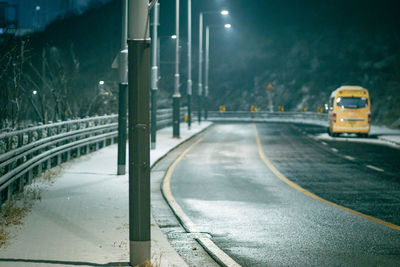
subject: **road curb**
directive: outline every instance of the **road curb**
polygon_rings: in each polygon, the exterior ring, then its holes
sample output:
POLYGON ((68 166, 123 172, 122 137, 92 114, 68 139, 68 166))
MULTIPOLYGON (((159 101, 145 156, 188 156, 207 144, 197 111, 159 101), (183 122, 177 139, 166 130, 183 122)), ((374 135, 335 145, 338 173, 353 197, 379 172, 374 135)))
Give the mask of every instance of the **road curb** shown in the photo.
MULTIPOLYGON (((216 262, 222 266, 227 267, 238 267, 242 266, 236 262, 228 255, 217 246, 210 238, 204 236, 204 234, 197 231, 195 225, 183 211, 173 196, 170 187, 170 181, 172 174, 174 170, 177 165, 190 150, 204 139, 208 135, 206 134, 201 138, 196 141, 183 151, 173 162, 169 167, 165 175, 162 180, 161 187, 161 191, 162 195, 170 208, 178 220, 186 231, 186 232, 191 233, 197 235, 195 239, 216 262)), ((192 136, 192 138, 196 136, 205 131, 210 129, 212 127, 207 127, 202 131, 192 136)), ((191 138, 186 140, 188 142, 191 138)))

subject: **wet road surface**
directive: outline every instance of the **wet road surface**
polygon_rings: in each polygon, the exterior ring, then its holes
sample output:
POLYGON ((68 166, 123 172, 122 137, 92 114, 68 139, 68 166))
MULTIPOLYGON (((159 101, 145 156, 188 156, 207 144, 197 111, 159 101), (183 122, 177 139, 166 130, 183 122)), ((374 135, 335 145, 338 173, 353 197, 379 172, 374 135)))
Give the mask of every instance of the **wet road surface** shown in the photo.
POLYGON ((313 137, 326 131, 322 127, 279 123, 266 123, 255 126, 251 124, 220 124, 210 130, 204 140, 190 150, 176 167, 171 179, 172 192, 179 205, 201 232, 209 233, 216 244, 241 265, 248 266, 370 266, 378 265, 389 266, 398 266, 400 262, 400 231, 337 208, 312 198, 291 187, 279 179, 264 162, 259 155, 256 137, 257 131, 261 142, 261 149, 275 168, 287 178, 320 197, 341 205, 396 225, 400 225, 400 167, 397 162, 400 157, 400 150, 379 145, 314 139, 313 137))

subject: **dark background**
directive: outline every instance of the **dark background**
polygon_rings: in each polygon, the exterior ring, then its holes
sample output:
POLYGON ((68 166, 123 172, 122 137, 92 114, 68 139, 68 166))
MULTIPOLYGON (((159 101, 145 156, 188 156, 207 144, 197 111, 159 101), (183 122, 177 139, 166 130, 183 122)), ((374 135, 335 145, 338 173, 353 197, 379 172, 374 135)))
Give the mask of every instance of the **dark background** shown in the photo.
MULTIPOLYGON (((400 123, 400 43, 398 11, 400 4, 396 0, 366 1, 266 0, 192 0, 193 38, 193 90, 197 95, 198 71, 198 18, 201 11, 228 9, 231 15, 223 19, 219 14, 205 16, 205 24, 222 25, 228 22, 232 24, 232 29, 210 28, 210 109, 215 110, 221 105, 226 105, 228 110, 249 110, 251 105, 256 105, 259 110, 267 110, 266 84, 272 83, 274 87, 271 92, 274 111, 280 105, 284 106, 286 111, 300 111, 304 106, 310 112, 327 103, 330 92, 342 85, 359 85, 369 89, 372 99, 372 111, 374 123, 398 127, 400 123)), ((53 120, 90 115, 117 112, 117 92, 118 74, 110 68, 120 46, 120 1, 115 0, 104 4, 95 4, 82 15, 71 15, 49 24, 44 31, 20 37, 2 35, 0 43, 2 72, 0 79, 1 99, 0 107, 1 121, 20 123, 27 120, 47 122, 53 120), (98 80, 106 80, 105 86, 99 89, 98 80), (32 95, 32 90, 37 90, 39 95, 32 95)), ((174 60, 174 41, 162 37, 161 42, 160 92, 159 107, 170 107, 173 88, 174 60)), ((181 93, 185 97, 187 74, 187 1, 181 1, 181 93)), ((160 36, 167 36, 175 33, 175 0, 160 0, 161 7, 160 36)))

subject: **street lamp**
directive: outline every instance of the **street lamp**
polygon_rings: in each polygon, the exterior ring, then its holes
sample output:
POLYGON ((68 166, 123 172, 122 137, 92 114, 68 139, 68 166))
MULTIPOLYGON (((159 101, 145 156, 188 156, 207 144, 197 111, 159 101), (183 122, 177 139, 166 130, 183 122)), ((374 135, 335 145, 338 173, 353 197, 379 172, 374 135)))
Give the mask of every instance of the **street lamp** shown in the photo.
POLYGON ((230 13, 226 10, 223 10, 219 12, 217 11, 208 11, 200 12, 199 17, 199 59, 198 80, 198 119, 199 125, 201 122, 201 116, 202 96, 203 87, 202 82, 202 74, 203 54, 203 47, 202 49, 203 43, 203 16, 206 14, 217 14, 219 13, 224 16, 228 15, 230 13))
POLYGON ((223 10, 219 13, 222 15, 229 15, 229 11, 227 10, 223 10))
POLYGON ((157 119, 157 103, 158 79, 158 73, 159 71, 157 61, 158 49, 158 32, 157 28, 159 24, 159 8, 160 4, 156 3, 154 7, 153 20, 153 31, 152 54, 152 59, 151 82, 151 128, 150 126, 151 132, 151 149, 156 149, 156 133, 157 127, 156 123, 157 119))
POLYGON ((187 91, 187 95, 188 115, 188 127, 190 130, 191 124, 191 103, 192 89, 191 68, 192 68, 191 64, 192 64, 191 60, 192 55, 191 38, 191 11, 191 0, 188 0, 188 72, 187 91))
MULTIPOLYGON (((205 117, 205 120, 207 120, 208 114, 208 110, 207 106, 208 102, 207 100, 209 93, 208 80, 209 82, 209 31, 210 27, 221 27, 221 25, 207 25, 206 28, 206 45, 205 72, 205 94, 204 92, 205 104, 204 109, 205 109, 204 113, 205 117)), ((231 24, 225 24, 223 27, 226 29, 230 29, 231 28, 231 24)))
POLYGON ((181 95, 179 89, 179 80, 180 76, 179 71, 179 0, 176 0, 176 33, 176 39, 175 60, 175 64, 174 93, 172 97, 173 99, 173 138, 179 138, 180 136, 180 101, 181 95))
MULTIPOLYGON (((124 0, 122 2, 121 16, 121 36, 120 51, 118 57, 119 79, 118 107, 118 139, 117 162, 117 175, 124 175, 126 172, 126 151, 127 129, 127 111, 128 73, 128 50, 127 41, 128 1, 124 0)), ((100 81, 100 83, 104 84, 104 81, 100 81)))

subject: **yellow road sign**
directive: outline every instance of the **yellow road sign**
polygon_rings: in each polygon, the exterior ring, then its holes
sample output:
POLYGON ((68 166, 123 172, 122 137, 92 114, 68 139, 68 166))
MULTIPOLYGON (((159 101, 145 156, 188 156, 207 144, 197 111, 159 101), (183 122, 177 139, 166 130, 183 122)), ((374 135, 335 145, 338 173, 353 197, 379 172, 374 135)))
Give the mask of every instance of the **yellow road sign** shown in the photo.
POLYGON ((257 107, 252 105, 251 108, 251 112, 254 112, 252 113, 257 112, 257 107))
POLYGON ((221 113, 226 112, 226 107, 222 105, 219 107, 219 110, 221 113))
POLYGON ((274 89, 273 88, 273 87, 272 83, 268 83, 267 88, 266 87, 267 91, 274 89))

